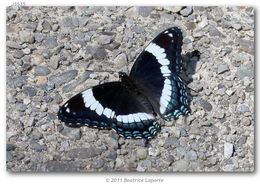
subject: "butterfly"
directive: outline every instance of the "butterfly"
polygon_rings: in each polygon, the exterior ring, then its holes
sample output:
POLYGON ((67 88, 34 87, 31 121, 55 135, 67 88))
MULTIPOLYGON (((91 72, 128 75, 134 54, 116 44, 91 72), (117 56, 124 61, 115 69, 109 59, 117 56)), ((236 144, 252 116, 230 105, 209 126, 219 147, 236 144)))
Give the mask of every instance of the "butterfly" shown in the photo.
POLYGON ((171 121, 189 113, 190 112, 186 85, 180 76, 182 69, 182 63, 181 50, 183 37, 180 29, 176 27, 172 27, 162 32, 152 40, 137 58, 131 70, 129 75, 119 71, 119 81, 104 83, 88 89, 76 95, 67 101, 64 105, 60 107, 58 114, 58 118, 70 127, 77 127, 84 126, 95 127, 101 129, 113 129, 121 136, 128 138, 144 138, 149 139, 155 136, 161 128, 158 118, 161 118, 167 121, 171 121))

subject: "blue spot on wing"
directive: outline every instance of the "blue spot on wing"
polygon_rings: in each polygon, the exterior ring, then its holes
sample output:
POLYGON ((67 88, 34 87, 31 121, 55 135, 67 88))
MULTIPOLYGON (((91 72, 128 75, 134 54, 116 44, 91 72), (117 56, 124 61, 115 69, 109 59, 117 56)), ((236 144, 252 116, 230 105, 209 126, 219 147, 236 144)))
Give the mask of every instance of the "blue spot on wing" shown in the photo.
POLYGON ((189 113, 189 109, 187 91, 187 87, 179 77, 175 75, 172 75, 171 81, 172 89, 171 99, 169 103, 163 116, 164 119, 169 121, 173 119, 178 119, 180 116, 185 115, 188 113, 189 113))
POLYGON ((124 123, 115 121, 112 125, 112 128, 120 135, 126 138, 144 138, 148 139, 151 138, 156 135, 156 134, 160 129, 160 124, 155 120, 143 120, 142 122, 124 123))

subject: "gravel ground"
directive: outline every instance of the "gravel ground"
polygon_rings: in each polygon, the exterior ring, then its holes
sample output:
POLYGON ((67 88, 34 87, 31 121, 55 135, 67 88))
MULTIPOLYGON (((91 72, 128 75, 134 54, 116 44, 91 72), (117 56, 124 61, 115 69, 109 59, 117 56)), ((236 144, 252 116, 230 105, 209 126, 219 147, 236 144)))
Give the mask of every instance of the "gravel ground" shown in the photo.
POLYGON ((77 171, 81 172, 106 171, 173 172, 178 171, 201 172, 231 172, 235 171, 248 172, 254 171, 254 9, 250 7, 19 7, 8 7, 6 16, 7 74, 7 105, 6 162, 7 170, 13 172, 32 172, 77 171), (135 59, 153 37, 163 30, 172 26, 179 26, 183 31, 184 38, 183 54, 197 50, 201 53, 200 59, 183 56, 187 64, 187 79, 191 82, 187 85, 192 88, 191 115, 176 121, 162 123, 162 130, 156 137, 147 143, 144 139, 135 140, 119 137, 115 132, 107 130, 101 130, 84 127, 77 129, 68 128, 59 121, 56 114, 60 105, 73 95, 87 88, 101 83, 118 79, 118 73, 108 71, 129 71, 135 59))

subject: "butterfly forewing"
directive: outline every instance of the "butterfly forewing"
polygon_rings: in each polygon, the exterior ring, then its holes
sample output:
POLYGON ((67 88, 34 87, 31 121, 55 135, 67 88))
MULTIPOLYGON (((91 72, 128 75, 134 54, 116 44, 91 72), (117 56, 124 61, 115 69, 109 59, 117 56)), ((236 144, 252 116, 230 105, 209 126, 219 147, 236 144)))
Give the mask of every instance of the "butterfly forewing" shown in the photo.
POLYGON ((130 72, 130 76, 149 98, 155 109, 164 119, 171 120, 172 118, 177 119, 179 116, 187 114, 189 111, 187 93, 187 89, 181 78, 180 79, 179 74, 182 68, 181 60, 182 34, 181 30, 175 27, 162 31, 145 49, 140 55, 137 59, 130 72))

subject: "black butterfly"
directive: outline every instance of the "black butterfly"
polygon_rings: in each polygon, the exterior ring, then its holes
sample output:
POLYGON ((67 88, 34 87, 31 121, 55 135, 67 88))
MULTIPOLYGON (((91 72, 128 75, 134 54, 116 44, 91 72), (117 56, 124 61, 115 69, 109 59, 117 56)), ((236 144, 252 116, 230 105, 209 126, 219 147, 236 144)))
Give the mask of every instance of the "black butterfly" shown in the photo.
POLYGON ((59 119, 64 122, 69 126, 74 127, 85 126, 96 127, 100 129, 114 129, 118 134, 127 138, 152 138, 160 129, 160 125, 157 120, 157 115, 166 120, 178 119, 180 115, 186 115, 189 111, 186 87, 179 75, 182 69, 181 59, 182 33, 179 28, 174 27, 166 30, 159 34, 145 49, 136 60, 132 68, 129 76, 121 72, 119 73, 120 81, 106 83, 95 86, 80 93, 68 100, 60 109, 58 115, 59 119))

